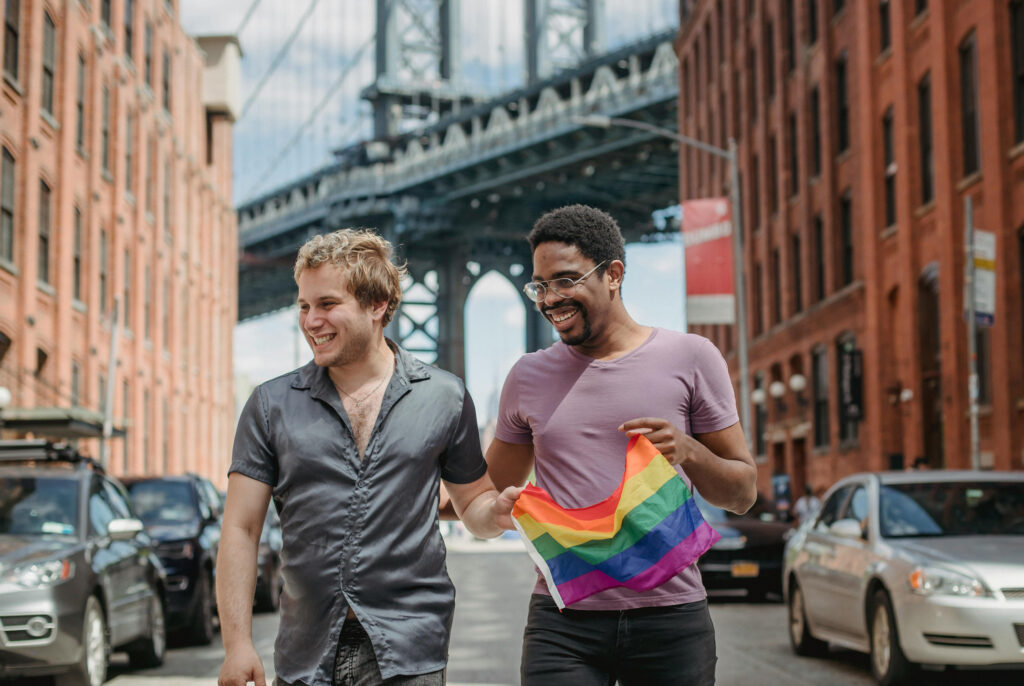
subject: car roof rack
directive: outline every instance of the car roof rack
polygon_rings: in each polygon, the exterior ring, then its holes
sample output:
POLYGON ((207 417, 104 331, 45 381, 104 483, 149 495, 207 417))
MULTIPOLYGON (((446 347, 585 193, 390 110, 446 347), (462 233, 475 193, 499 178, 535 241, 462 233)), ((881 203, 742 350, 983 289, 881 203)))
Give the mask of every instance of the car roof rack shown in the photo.
POLYGON ((0 440, 0 462, 50 462, 83 463, 90 464, 97 470, 104 471, 99 463, 89 457, 80 454, 77 449, 66 443, 55 443, 45 440, 0 440))

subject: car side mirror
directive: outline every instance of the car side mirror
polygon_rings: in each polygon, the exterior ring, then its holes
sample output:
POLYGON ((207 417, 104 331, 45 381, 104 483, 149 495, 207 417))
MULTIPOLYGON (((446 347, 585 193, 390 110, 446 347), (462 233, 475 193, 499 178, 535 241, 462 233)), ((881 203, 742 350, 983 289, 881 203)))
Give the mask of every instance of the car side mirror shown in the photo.
POLYGON ((108 523, 108 534, 112 540, 118 541, 131 540, 143 531, 144 527, 142 520, 131 518, 124 518, 122 519, 115 519, 108 523))
POLYGON ((862 539, 862 527, 860 521, 850 518, 835 521, 829 528, 829 534, 835 537, 856 540, 862 539))

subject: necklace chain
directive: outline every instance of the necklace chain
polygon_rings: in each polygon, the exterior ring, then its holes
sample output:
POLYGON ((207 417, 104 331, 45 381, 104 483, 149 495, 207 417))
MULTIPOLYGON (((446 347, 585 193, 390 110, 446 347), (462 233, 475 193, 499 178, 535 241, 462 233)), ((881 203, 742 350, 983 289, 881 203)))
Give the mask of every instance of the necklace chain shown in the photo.
POLYGON ((358 407, 375 393, 379 389, 386 379, 390 378, 391 373, 381 377, 381 380, 375 385, 373 389, 364 395, 362 399, 357 399, 356 397, 342 389, 340 385, 335 385, 341 393, 351 399, 354 403, 356 407, 358 407))

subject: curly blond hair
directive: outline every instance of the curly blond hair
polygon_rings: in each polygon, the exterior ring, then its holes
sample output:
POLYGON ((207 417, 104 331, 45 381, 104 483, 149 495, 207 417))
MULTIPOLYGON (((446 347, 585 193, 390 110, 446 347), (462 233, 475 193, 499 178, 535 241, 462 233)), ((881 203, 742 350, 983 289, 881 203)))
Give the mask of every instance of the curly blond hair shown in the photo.
POLYGON ((348 279, 348 288, 363 307, 386 301, 388 305, 381 324, 388 325, 402 299, 401 281, 406 275, 405 265, 397 265, 392 261, 393 249, 392 244, 370 229, 343 229, 324 235, 313 236, 299 250, 294 269, 296 284, 304 269, 315 269, 329 263, 345 269, 348 279))

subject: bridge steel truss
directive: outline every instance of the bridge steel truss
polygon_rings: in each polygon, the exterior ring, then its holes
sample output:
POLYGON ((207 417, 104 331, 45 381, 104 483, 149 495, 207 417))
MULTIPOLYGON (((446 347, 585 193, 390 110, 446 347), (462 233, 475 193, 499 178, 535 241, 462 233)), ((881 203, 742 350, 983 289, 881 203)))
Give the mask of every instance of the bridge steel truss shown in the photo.
MULTIPOLYGON (((581 124, 578 117, 598 113, 615 117, 631 117, 674 130, 677 125, 678 70, 671 31, 590 60, 574 68, 495 99, 453 111, 434 125, 389 139, 390 151, 386 159, 371 163, 366 153, 351 155, 335 164, 239 207, 240 250, 239 319, 243 320, 294 304, 296 289, 290 271, 297 249, 311 235, 346 227, 374 227, 393 242, 408 266, 417 297, 408 298, 388 333, 403 342, 415 334, 419 354, 444 368, 464 376, 464 305, 474 282, 490 270, 504 275, 517 289, 531 277, 531 258, 525 235, 541 212, 578 201, 606 209, 620 222, 628 240, 658 240, 660 231, 652 224, 651 211, 679 202, 677 144, 654 134, 629 128, 596 129, 581 124)), ((550 343, 551 327, 523 296, 527 309, 526 348, 533 351, 550 343)))

